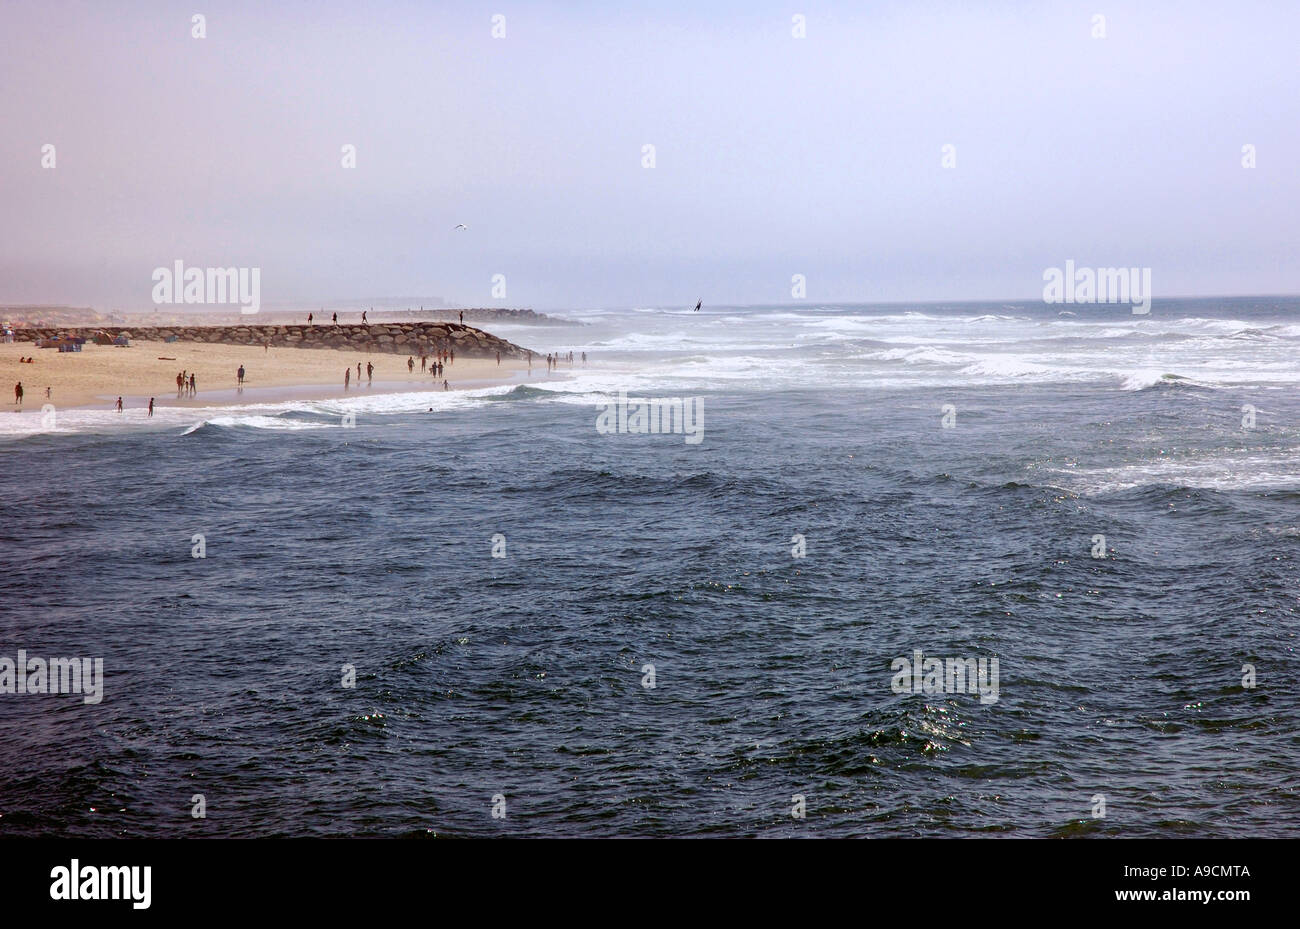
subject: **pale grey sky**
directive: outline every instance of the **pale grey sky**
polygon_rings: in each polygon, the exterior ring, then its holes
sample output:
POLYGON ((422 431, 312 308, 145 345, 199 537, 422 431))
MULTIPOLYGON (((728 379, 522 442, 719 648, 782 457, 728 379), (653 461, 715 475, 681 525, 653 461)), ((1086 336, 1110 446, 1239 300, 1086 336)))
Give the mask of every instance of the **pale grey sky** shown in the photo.
POLYGON ((0 301, 148 307, 154 267, 187 265, 260 267, 263 303, 407 294, 442 295, 465 304, 539 307, 788 302, 793 273, 807 275, 809 302, 1037 297, 1047 266, 1151 266, 1155 295, 1300 292, 1300 68, 1300 3, 1238 2, 770 3, 483 3, 122 3, 5 0, 0 12, 0 301), (192 13, 206 15, 206 39, 191 37, 192 13), (342 145, 356 145, 356 169, 341 167, 342 145), (505 274, 507 298, 492 298, 492 275, 505 274), (41 168, 44 144, 56 145, 56 168, 41 168), (1256 145, 1257 168, 1242 168, 1244 144, 1256 145), (793 15, 806 16, 806 39, 791 36, 793 15), (505 38, 492 38, 492 14, 505 15, 505 38), (642 168, 642 145, 655 145, 656 167, 642 168), (1094 13, 1105 15, 1106 38, 1092 38, 1094 13), (943 145, 955 145, 956 167, 941 167, 943 145))

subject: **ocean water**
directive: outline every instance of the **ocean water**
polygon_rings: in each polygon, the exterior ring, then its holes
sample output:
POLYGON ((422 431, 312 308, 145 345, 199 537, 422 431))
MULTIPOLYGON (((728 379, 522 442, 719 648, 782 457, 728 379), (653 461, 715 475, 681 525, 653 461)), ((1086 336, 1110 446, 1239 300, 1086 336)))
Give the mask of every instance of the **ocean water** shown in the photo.
POLYGON ((1296 656, 1300 542, 1300 299, 1157 300, 1146 317, 1120 307, 995 304, 674 309, 566 313, 581 327, 489 327, 535 350, 587 351, 593 360, 550 380, 458 393, 400 394, 126 415, 61 410, 51 431, 36 412, 0 414, 0 656, 102 657, 103 702, 70 695, 0 694, 0 836, 1295 836, 1300 829, 1300 670, 1296 656), (599 434, 596 403, 620 388, 633 397, 700 397, 705 437, 599 434), (970 693, 897 693, 893 662, 924 656, 998 661, 996 700, 970 693))

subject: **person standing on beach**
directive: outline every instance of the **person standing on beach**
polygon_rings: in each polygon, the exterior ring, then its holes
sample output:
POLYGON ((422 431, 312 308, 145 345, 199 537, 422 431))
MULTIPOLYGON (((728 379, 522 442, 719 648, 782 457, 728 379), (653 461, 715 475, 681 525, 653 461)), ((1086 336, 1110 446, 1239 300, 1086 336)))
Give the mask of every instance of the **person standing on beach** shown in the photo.
POLYGON ((123 401, 121 396, 118 396, 116 403, 116 411, 120 413, 123 412, 123 401))
POLYGON ((448 381, 444 379, 444 383, 443 386, 445 391, 449 389, 448 381))
POLYGON ((184 380, 184 374, 179 372, 176 378, 177 390, 177 397, 179 398, 182 396, 184 380))
POLYGON ((496 353, 496 362, 498 366, 500 366, 501 360, 500 352, 498 350, 496 353))
POLYGON ((190 396, 196 396, 197 393, 196 378, 195 374, 191 373, 190 378, 190 396))
POLYGON ((413 373, 414 361, 413 357, 408 356, 408 373, 413 373))
POLYGON ((367 369, 367 373, 368 383, 373 383, 373 371, 374 367, 373 364, 368 362, 366 367, 367 369))
POLYGON ((237 384, 242 386, 245 378, 245 369, 242 365, 238 368, 237 375, 237 384))
POLYGON ((345 369, 345 391, 349 389, 351 374, 351 366, 345 369))
POLYGON ((47 399, 51 399, 51 387, 48 385, 45 389, 45 394, 47 399))
POLYGON ((361 375, 361 364, 359 361, 357 364, 357 377, 359 382, 361 375))
POLYGON ((23 401, 24 389, 20 381, 15 385, 15 405, 21 406, 23 401))
POLYGON ((426 355, 422 353, 420 356, 421 368, 422 374, 426 373, 427 365, 427 359, 426 355))
POLYGON ((148 417, 152 418, 154 411, 154 398, 151 397, 149 401, 148 408, 148 417))

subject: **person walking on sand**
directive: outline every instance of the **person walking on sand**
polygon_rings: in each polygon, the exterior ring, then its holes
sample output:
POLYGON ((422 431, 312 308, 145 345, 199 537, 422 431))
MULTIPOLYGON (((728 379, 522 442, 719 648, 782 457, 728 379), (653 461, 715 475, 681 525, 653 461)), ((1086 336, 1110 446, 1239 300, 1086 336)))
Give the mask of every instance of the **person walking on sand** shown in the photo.
POLYGON ((15 385, 15 405, 21 406, 23 401, 24 389, 20 381, 15 385))
POLYGON ((123 401, 121 396, 118 396, 116 403, 116 411, 122 414, 123 410, 123 401))
POLYGON ((245 378, 245 369, 242 364, 241 364, 237 371, 237 384, 242 386, 245 378))
POLYGON ((349 389, 351 374, 351 366, 345 369, 345 378, 344 383, 345 387, 345 391, 349 389))
POLYGON ((152 419, 154 412, 154 398, 151 397, 149 401, 148 408, 148 417, 152 419))

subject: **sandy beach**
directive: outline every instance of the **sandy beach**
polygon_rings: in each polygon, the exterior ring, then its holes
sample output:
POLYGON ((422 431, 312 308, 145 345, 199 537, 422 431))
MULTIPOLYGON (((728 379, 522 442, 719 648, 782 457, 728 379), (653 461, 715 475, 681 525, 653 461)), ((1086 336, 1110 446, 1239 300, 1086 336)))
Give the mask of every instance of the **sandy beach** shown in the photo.
MULTIPOLYGON (((63 353, 50 349, 39 349, 29 342, 0 344, 0 368, 4 373, 4 407, 13 408, 13 386, 20 381, 24 388, 24 409, 38 408, 47 401, 59 407, 112 408, 120 396, 138 403, 154 396, 157 406, 199 406, 212 401, 204 395, 219 392, 224 403, 237 386, 236 372, 241 365, 245 368, 244 387, 264 401, 267 388, 319 387, 318 396, 344 395, 344 371, 351 367, 351 393, 366 383, 366 363, 374 364, 374 392, 441 387, 442 380, 421 372, 417 356, 413 373, 407 373, 407 354, 367 353, 328 349, 270 348, 204 343, 132 341, 130 348, 85 344, 81 352, 63 353), (197 397, 177 398, 176 375, 182 371, 196 375, 197 397), (34 357, 33 364, 19 363, 19 357, 34 357), (358 380, 357 362, 363 371, 358 380)), ((444 369, 450 389, 490 386, 526 376, 528 364, 517 361, 459 357, 444 369)), ((533 377, 545 379, 547 372, 543 358, 532 365, 533 377)))

